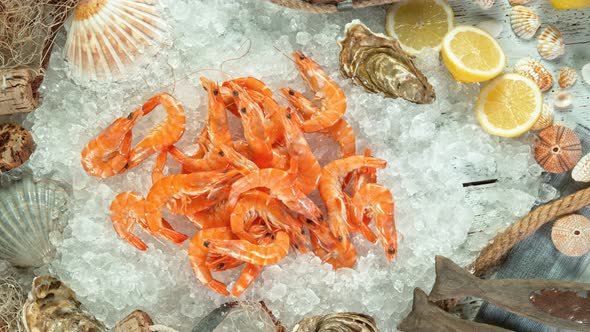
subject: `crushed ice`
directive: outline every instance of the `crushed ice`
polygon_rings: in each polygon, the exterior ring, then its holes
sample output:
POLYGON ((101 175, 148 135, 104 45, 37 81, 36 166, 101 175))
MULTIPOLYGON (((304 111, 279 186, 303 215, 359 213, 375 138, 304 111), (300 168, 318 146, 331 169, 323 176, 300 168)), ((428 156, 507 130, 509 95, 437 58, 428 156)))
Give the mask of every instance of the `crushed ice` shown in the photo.
MULTIPOLYGON (((284 85, 304 90, 293 63, 276 49, 286 54, 298 49, 313 57, 346 90, 349 106, 345 117, 354 126, 358 139, 358 153, 367 145, 379 157, 388 160, 388 167, 379 173, 380 181, 392 189, 395 198, 397 227, 401 236, 398 261, 388 265, 380 247, 355 239, 361 256, 355 268, 334 271, 314 256, 291 254, 277 265, 268 267, 243 297, 248 300, 263 300, 284 324, 292 326, 305 316, 338 311, 356 311, 373 315, 383 331, 392 331, 409 309, 414 286, 429 290, 434 280, 433 264, 434 254, 445 255, 462 264, 467 264, 495 233, 528 211, 539 195, 541 173, 531 156, 532 134, 518 139, 502 139, 486 134, 477 123, 473 110, 479 86, 458 84, 450 77, 434 52, 426 52, 418 57, 417 64, 436 89, 437 99, 433 105, 418 105, 370 94, 342 79, 337 70, 337 41, 346 23, 357 17, 375 31, 382 31, 383 9, 370 9, 327 16, 307 14, 286 10, 259 0, 208 0, 204 1, 164 0, 164 14, 171 27, 170 43, 139 72, 118 83, 82 83, 70 78, 59 47, 55 49, 42 91, 43 105, 29 117, 38 148, 31 162, 37 173, 44 174, 56 170, 71 179, 75 194, 73 215, 60 248, 61 256, 49 268, 70 286, 97 317, 111 326, 137 307, 149 312, 157 323, 188 331, 202 316, 229 299, 217 295, 199 284, 189 267, 185 243, 181 248, 141 235, 151 245, 148 253, 139 252, 116 236, 109 219, 109 204, 117 193, 130 190, 147 193, 153 157, 139 167, 116 177, 100 180, 87 176, 80 164, 80 151, 85 144, 116 118, 129 112, 155 93, 168 90, 183 103, 188 117, 187 131, 179 145, 185 149, 195 149, 190 145, 205 122, 205 94, 198 83, 198 76, 204 75, 215 79, 251 75, 261 79, 276 91, 284 85), (477 199, 477 206, 491 215, 484 228, 466 242, 468 232, 472 230, 474 213, 465 200, 464 182, 498 178, 498 183, 477 199), (223 61, 243 55, 249 43, 249 52, 240 59, 223 63, 223 74, 219 69, 223 61)), ((171 218, 175 227, 192 235, 196 230, 178 218, 171 218)), ((222 281, 231 282, 237 278, 238 270, 221 275, 222 281)), ((135 135, 140 137, 152 123, 141 124, 135 135)), ((329 151, 320 149, 317 153, 328 155, 329 151)))

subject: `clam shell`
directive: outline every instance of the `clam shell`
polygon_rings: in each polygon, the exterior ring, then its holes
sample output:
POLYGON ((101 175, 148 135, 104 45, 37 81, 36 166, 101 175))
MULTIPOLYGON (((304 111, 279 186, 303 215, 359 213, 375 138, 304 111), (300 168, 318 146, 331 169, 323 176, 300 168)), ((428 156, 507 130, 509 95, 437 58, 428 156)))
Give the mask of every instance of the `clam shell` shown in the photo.
POLYGON ((572 93, 568 91, 561 90, 556 93, 555 92, 554 101, 554 106, 559 109, 563 109, 567 108, 571 106, 573 102, 573 97, 572 93))
POLYGON ((590 63, 588 63, 583 66, 581 71, 583 80, 588 84, 590 85, 590 63))
POLYGON ((496 0, 473 0, 473 2, 481 8, 485 10, 487 10, 491 8, 494 5, 495 1, 496 0))
POLYGON ((534 158, 540 166, 548 172, 553 173, 562 173, 572 169, 581 158, 582 149, 580 140, 573 130, 560 125, 554 125, 543 130, 539 133, 534 148, 534 158))
POLYGON ((50 234, 61 231, 62 227, 61 220, 64 214, 69 197, 66 188, 57 182, 49 180, 34 181, 28 176, 8 186, 0 188, 0 248, 0 259, 4 259, 16 266, 29 267, 38 267, 43 265, 53 258, 55 250, 50 240, 50 234))
POLYGON ((572 87, 576 82, 577 80, 577 75, 576 70, 568 67, 564 67, 560 72, 558 82, 560 87, 564 89, 572 87))
POLYGON ((541 24, 539 17, 535 14, 533 10, 523 6, 514 6, 511 12, 511 25, 513 30, 518 37, 529 40, 534 36, 541 24))
POLYGON ((548 25, 541 33, 538 38, 538 46, 537 46, 539 54, 546 60, 552 60, 564 54, 565 54, 565 43, 562 35, 560 31, 553 25, 548 25))
POLYGON ((519 5, 523 5, 529 2, 531 0, 509 0, 510 5, 514 6, 519 5))
POLYGON ((351 331, 374 332, 378 332, 379 330, 374 319, 370 316, 364 314, 349 312, 344 312, 342 313, 338 313, 319 316, 314 316, 304 319, 295 325, 292 332, 307 332, 330 331, 351 331))
POLYGON ((519 60, 514 67, 514 71, 522 75, 531 79, 538 85, 542 92, 548 91, 552 87, 554 83, 554 79, 551 73, 538 61, 534 59, 526 57, 519 60))
POLYGON ((99 80, 117 78, 126 73, 132 64, 136 63, 149 46, 163 39, 165 28, 165 23, 160 17, 153 0, 82 0, 74 10, 65 46, 66 58, 71 64, 74 74, 82 79, 99 80))
POLYGON ((566 256, 577 257, 584 255, 590 251, 590 221, 582 215, 576 214, 572 214, 558 219, 552 227, 551 237, 556 249, 566 256))
POLYGON ((552 125, 554 120, 554 112, 552 108, 544 102, 541 115, 537 121, 533 126, 531 129, 534 130, 541 130, 546 128, 552 125))
POLYGON ((582 182, 590 182, 590 153, 584 156, 576 165, 572 171, 572 177, 575 181, 582 182))

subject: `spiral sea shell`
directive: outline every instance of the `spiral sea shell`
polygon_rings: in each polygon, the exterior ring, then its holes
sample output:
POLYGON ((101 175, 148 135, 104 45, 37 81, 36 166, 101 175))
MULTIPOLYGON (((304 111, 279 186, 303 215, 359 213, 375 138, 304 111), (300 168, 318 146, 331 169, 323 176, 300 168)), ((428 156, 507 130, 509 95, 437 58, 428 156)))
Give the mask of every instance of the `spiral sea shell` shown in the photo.
POLYGON ((580 140, 573 130, 563 126, 555 125, 542 130, 539 134, 534 147, 534 158, 542 168, 551 173, 562 173, 572 169, 581 158, 582 149, 580 140))
POLYGON ((519 60, 514 67, 514 71, 522 75, 531 79, 538 85, 542 92, 548 91, 553 85, 554 79, 551 73, 538 61, 534 59, 526 57, 519 60))
POLYGON ((583 156, 580 160, 576 165, 572 171, 572 179, 579 182, 590 182, 590 153, 583 156))
POLYGON ((531 129, 534 130, 541 130, 546 128, 552 125, 554 120, 554 112, 552 108, 544 102, 542 112, 540 117, 531 129))
POLYGON ((517 36, 526 40, 530 39, 534 36, 541 24, 539 17, 530 9, 526 7, 522 6, 514 6, 511 12, 511 25, 514 32, 517 36))
POLYGON ((565 54, 565 43, 562 35, 560 31, 553 25, 548 25, 541 33, 538 38, 538 52, 544 59, 548 60, 552 60, 564 54, 565 54))
POLYGON ((576 257, 582 256, 590 251, 590 221, 582 215, 577 214, 573 214, 558 219, 553 226, 551 233, 552 240, 556 248, 563 254, 567 256, 576 257))
POLYGON ((564 67, 560 72, 558 82, 560 87, 564 89, 571 87, 576 83, 577 79, 577 75, 576 70, 568 67, 564 67))
POLYGON ((479 6, 481 8, 485 10, 489 9, 494 5, 495 1, 496 0, 473 0, 473 2, 479 6))

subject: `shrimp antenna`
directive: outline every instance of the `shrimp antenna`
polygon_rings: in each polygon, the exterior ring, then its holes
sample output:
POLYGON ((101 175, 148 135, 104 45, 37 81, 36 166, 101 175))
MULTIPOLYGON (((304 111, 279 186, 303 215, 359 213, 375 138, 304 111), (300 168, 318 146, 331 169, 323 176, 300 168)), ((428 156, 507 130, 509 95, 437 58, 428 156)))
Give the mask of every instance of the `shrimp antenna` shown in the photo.
POLYGON ((220 69, 223 73, 223 65, 228 62, 235 61, 236 61, 243 58, 247 55, 248 55, 251 49, 252 43, 251 39, 248 38, 241 44, 237 51, 241 50, 246 44, 248 45, 245 52, 241 55, 235 58, 232 58, 224 60, 220 65, 220 69))
POLYGON ((283 55, 284 56, 289 60, 296 64, 295 60, 294 60, 283 51, 279 49, 279 48, 274 45, 273 44, 273 48, 283 55))

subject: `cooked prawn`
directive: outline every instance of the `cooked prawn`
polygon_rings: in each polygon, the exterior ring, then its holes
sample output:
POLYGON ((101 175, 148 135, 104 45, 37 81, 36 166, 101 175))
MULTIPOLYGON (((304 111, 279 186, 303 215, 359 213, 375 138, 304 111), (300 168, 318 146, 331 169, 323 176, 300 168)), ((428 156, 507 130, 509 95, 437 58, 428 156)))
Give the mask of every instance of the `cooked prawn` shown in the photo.
POLYGON ((211 251, 232 257, 250 264, 261 265, 269 265, 274 264, 284 258, 288 254, 290 245, 289 237, 285 231, 278 231, 272 236, 273 242, 266 244, 255 244, 245 240, 222 240, 212 239, 208 245, 208 247, 211 251))

